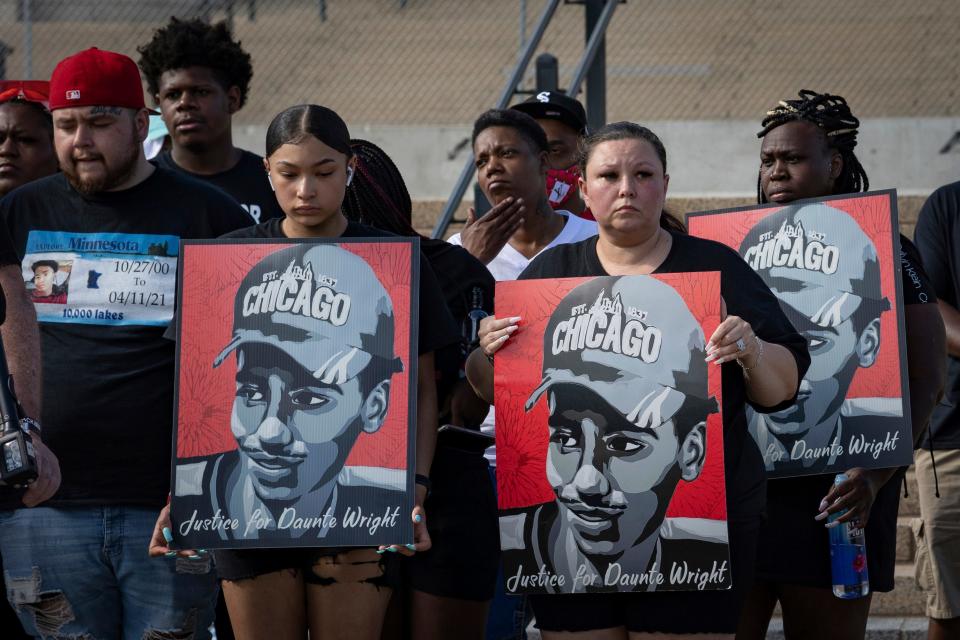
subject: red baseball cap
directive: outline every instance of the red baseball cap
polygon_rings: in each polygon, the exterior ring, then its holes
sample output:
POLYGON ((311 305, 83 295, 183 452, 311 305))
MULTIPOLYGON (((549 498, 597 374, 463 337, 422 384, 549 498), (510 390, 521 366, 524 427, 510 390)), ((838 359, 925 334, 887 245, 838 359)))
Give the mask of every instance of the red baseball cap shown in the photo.
POLYGON ((11 80, 9 81, 0 81, 0 103, 12 101, 18 101, 33 102, 39 104, 45 108, 48 108, 49 89, 49 81, 33 81, 11 80))
POLYGON ((49 106, 51 111, 64 108, 91 106, 108 106, 138 109, 145 108, 142 84, 138 68, 132 59, 122 54, 98 49, 94 47, 75 54, 60 61, 51 75, 49 106))

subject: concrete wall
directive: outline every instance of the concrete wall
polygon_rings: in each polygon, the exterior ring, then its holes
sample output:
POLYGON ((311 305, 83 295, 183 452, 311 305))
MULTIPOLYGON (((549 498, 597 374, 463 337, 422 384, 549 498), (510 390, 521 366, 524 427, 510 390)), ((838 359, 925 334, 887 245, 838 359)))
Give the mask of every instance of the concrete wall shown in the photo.
MULTIPOLYGON (((668 168, 671 176, 670 195, 679 198, 738 198, 754 196, 759 158, 758 122, 730 119, 726 121, 654 121, 645 123, 662 137, 668 151, 668 168)), ((960 118, 867 119, 862 123, 858 156, 868 172, 872 189, 897 188, 901 195, 926 195, 938 186, 960 179, 960 143, 946 153, 940 153, 941 148, 960 130, 960 118)), ((360 126, 351 127, 351 135, 368 139, 383 147, 395 160, 403 173, 413 200, 442 201, 448 197, 469 155, 469 126, 360 126)), ((265 126, 238 127, 235 144, 263 154, 265 126)), ((472 199, 472 190, 468 190, 467 199, 472 199)))

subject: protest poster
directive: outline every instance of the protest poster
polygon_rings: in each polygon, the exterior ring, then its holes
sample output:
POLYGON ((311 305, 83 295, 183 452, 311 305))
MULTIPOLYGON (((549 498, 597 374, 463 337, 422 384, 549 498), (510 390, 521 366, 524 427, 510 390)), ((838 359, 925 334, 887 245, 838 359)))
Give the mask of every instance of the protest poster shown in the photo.
POLYGON ((839 472, 853 467, 878 468, 911 464, 913 447, 909 402, 900 269, 900 248, 895 191, 882 191, 793 202, 789 205, 773 204, 688 214, 690 234, 722 242, 737 251, 768 285, 793 325, 808 341, 811 363, 793 406, 770 415, 748 410, 748 424, 771 478, 839 472))
POLYGON ((704 362, 706 341, 720 323, 720 274, 714 272, 636 276, 527 280, 497 283, 496 316, 520 316, 519 328, 495 356, 496 445, 499 518, 506 588, 509 593, 574 593, 728 589, 731 585, 726 511, 720 369, 704 362))
POLYGON ((410 514, 413 508, 419 244, 414 238, 327 241, 225 240, 184 242, 182 246, 177 354, 175 455, 172 464, 171 528, 178 546, 188 548, 363 546, 413 542, 410 514))

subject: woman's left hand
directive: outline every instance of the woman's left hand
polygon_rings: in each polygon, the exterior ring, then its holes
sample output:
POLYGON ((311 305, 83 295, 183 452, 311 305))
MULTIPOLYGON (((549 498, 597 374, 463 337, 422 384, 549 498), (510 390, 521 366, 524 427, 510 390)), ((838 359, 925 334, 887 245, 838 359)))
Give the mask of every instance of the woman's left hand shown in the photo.
MULTIPOLYGON (((411 518, 414 524, 414 543, 405 545, 381 545, 378 549, 378 553, 383 554, 384 552, 397 553, 407 556, 411 556, 418 552, 423 552, 429 550, 432 545, 431 539, 427 528, 425 511, 418 491, 417 503, 412 511, 411 518)), ((422 485, 417 485, 418 489, 422 485)))
POLYGON ((869 518, 870 512, 878 491, 879 486, 870 471, 862 468, 854 468, 845 472, 849 479, 838 485, 834 485, 820 503, 820 513, 814 518, 819 521, 826 519, 832 514, 844 509, 848 509, 846 513, 826 525, 830 529, 838 524, 856 520, 860 526, 865 526, 869 518))
POLYGON ((207 554, 207 550, 178 549, 173 546, 172 523, 169 503, 163 507, 158 516, 148 547, 148 556, 153 557, 165 556, 169 558, 179 557, 194 560, 202 560, 207 554))
MULTIPOLYGON (((753 367, 759 354, 759 345, 755 334, 749 322, 738 316, 726 316, 717 328, 706 345, 707 356, 705 360, 719 365, 740 358, 747 368, 753 367)), ((723 313, 725 316, 725 305, 723 313)))

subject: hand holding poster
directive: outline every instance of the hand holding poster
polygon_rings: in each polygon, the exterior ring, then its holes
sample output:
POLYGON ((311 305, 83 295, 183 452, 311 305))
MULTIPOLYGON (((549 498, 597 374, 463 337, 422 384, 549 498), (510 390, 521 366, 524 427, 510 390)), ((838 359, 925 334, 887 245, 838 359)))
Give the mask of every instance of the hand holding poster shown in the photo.
POLYGON ((534 280, 497 283, 497 316, 521 316, 521 327, 495 357, 499 509, 504 568, 508 592, 543 593, 723 589, 731 587, 724 488, 720 371, 706 363, 706 339, 720 323, 720 274, 711 272, 637 276, 534 280))
POLYGON ((183 243, 178 352, 176 454, 174 460, 171 514, 178 545, 190 548, 219 548, 393 544, 412 542, 414 407, 416 371, 415 321, 418 245, 408 239, 365 241, 258 243, 234 240, 183 243))
POLYGON ((763 415, 747 410, 750 429, 762 453, 770 477, 831 473, 855 467, 874 468, 907 465, 912 462, 912 439, 907 382, 895 192, 890 191, 803 201, 785 206, 776 204, 691 214, 687 217, 691 234, 719 241, 735 249, 760 276, 780 301, 782 309, 799 332, 807 338, 812 363, 800 386, 796 403, 784 411, 763 415))

